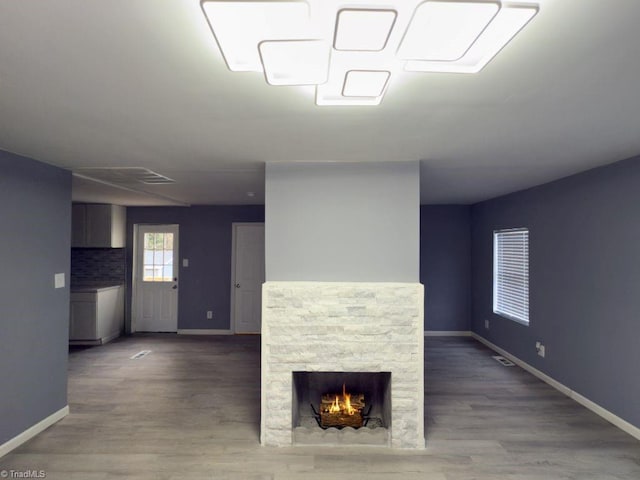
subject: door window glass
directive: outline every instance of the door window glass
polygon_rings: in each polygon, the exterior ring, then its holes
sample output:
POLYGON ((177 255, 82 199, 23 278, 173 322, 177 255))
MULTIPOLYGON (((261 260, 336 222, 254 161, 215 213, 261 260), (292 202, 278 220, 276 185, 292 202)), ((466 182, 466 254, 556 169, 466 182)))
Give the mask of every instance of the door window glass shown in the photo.
POLYGON ((144 242, 143 281, 148 282, 169 282, 173 280, 173 233, 144 233, 144 242))

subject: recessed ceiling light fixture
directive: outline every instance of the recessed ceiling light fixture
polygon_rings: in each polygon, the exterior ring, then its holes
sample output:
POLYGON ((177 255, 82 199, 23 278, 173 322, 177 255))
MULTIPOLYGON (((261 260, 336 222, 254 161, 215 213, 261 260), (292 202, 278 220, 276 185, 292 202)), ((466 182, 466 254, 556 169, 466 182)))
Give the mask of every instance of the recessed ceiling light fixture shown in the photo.
POLYGON ((379 105, 393 79, 407 72, 478 73, 538 13, 539 3, 501 2, 494 0, 405 0, 394 5, 380 0, 261 0, 248 1, 234 0, 202 0, 202 8, 227 66, 232 71, 262 72, 268 84, 280 86, 305 85, 316 86, 316 105, 379 105))

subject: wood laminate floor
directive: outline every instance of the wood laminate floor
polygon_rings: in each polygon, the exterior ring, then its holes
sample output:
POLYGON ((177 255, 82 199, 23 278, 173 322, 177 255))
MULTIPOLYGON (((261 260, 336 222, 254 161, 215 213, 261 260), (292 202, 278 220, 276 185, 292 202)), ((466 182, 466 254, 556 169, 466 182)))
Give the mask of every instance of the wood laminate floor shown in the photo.
POLYGON ((267 448, 259 446, 260 378, 260 341, 258 336, 195 337, 168 335, 142 335, 119 339, 105 346, 72 350, 69 359, 69 416, 0 460, 0 470, 44 470, 47 479, 82 480, 126 479, 305 480, 347 479, 352 480, 527 480, 531 479, 640 480, 640 442, 517 367, 503 367, 491 358, 492 352, 471 338, 426 338, 426 449, 422 451, 400 451, 377 447, 340 449, 311 447, 267 448), (142 350, 152 350, 146 357, 133 361, 129 357, 142 350))

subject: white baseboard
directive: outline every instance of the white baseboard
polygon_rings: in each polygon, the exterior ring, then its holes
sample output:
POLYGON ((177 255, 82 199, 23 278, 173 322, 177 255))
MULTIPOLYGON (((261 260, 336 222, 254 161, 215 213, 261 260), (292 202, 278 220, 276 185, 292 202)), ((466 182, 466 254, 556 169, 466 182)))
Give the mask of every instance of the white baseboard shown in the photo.
POLYGON ((69 407, 65 405, 65 407, 52 414, 6 442, 0 446, 0 457, 2 457, 18 447, 60 420, 69 414, 69 407))
POLYGON ((453 336, 461 336, 466 337, 471 336, 471 331, 442 331, 426 330, 424 332, 424 336, 427 337, 453 336))
POLYGON ((114 340, 120 336, 122 332, 118 331, 100 339, 101 344, 105 344, 114 340))
POLYGON ((178 329, 176 334, 183 335, 233 335, 233 331, 226 329, 178 329))
POLYGON ((492 343, 474 332, 471 332, 471 336, 491 349, 499 353, 546 383, 614 425, 639 440, 640 440, 640 429, 578 393, 532 366, 492 343))
POLYGON ((69 345, 72 346, 98 346, 102 344, 101 340, 99 339, 95 339, 97 340, 69 340, 69 345))
POLYGON ((97 346, 105 344, 121 336, 121 332, 118 331, 107 336, 102 338, 91 340, 70 340, 68 345, 77 346, 97 346))

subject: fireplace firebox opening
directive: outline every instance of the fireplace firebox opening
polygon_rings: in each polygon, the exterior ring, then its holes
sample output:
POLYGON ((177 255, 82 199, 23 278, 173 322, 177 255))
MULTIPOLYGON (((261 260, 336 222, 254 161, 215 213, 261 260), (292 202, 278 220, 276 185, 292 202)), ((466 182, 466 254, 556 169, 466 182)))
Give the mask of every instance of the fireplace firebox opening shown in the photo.
POLYGON ((391 372, 297 372, 293 371, 292 387, 292 429, 297 430, 341 429, 348 427, 355 429, 389 429, 391 425, 391 372))

